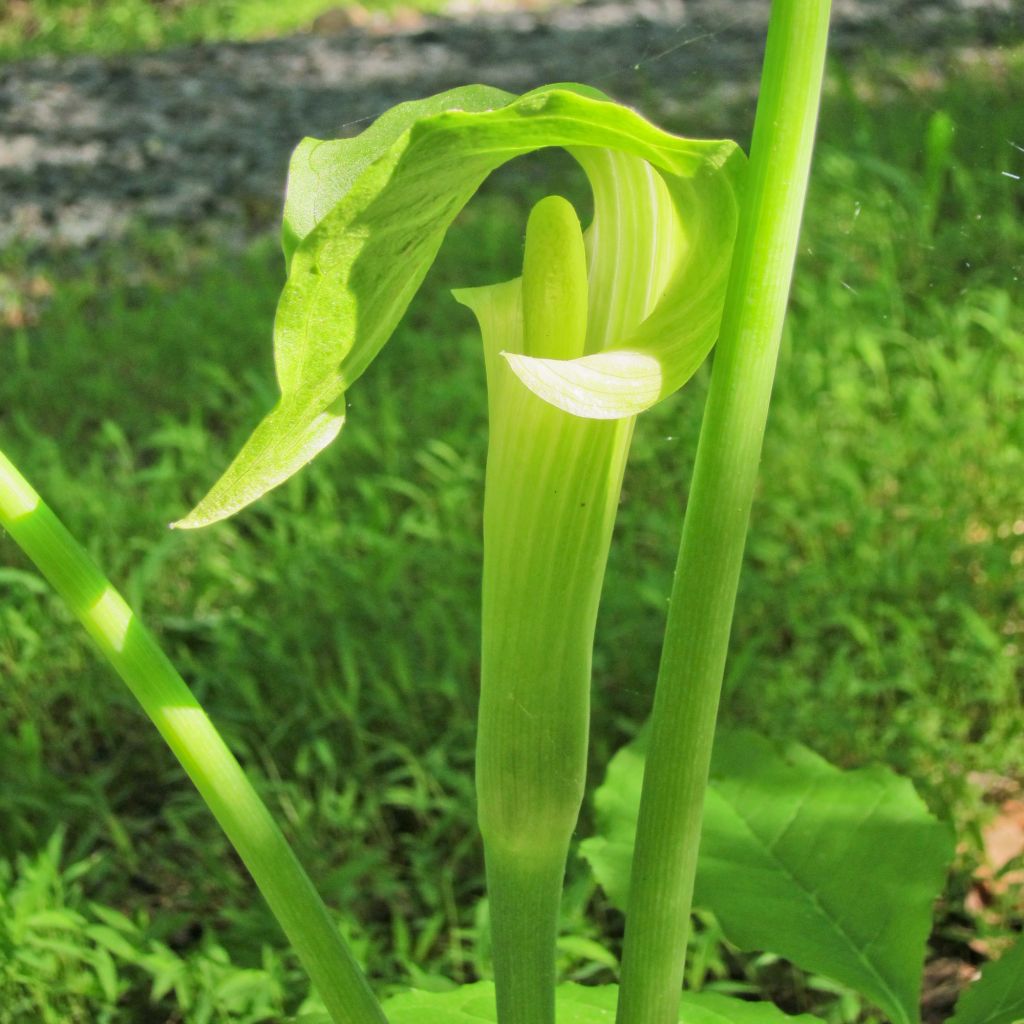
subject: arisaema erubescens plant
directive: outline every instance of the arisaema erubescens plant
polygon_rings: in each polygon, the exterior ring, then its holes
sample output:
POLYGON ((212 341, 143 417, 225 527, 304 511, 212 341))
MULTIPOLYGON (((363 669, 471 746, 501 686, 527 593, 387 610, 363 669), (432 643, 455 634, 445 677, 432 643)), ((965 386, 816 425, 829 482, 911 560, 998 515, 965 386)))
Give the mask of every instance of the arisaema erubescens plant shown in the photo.
POLYGON ((477 764, 479 819, 485 850, 499 1012, 510 1021, 553 1021, 557 919, 566 860, 583 797, 589 722, 590 663, 596 612, 634 415, 682 385, 702 362, 718 333, 737 218, 742 155, 733 143, 683 140, 660 131, 635 114, 580 86, 542 88, 521 98, 475 86, 397 108, 369 139, 302 145, 293 160, 284 230, 290 270, 274 333, 281 400, 209 495, 182 525, 197 526, 229 514, 289 476, 339 432, 346 390, 385 342, 434 257, 445 229, 487 173, 512 156, 550 145, 569 147, 592 183, 595 213, 585 239, 573 207, 555 195, 539 203, 528 220, 522 278, 456 294, 480 319, 487 368, 490 429, 484 516, 483 642, 477 764), (369 152, 376 161, 352 178, 346 172, 369 152))
MULTIPOLYGON (((785 1016, 772 1005, 680 992, 693 892, 740 948, 770 950, 860 991, 896 1024, 914 1024, 930 910, 949 854, 949 838, 906 783, 881 770, 841 773, 804 749, 779 748, 746 734, 723 735, 711 757, 719 688, 807 179, 824 59, 829 5, 823 0, 776 0, 749 166, 733 143, 681 140, 583 86, 552 86, 518 97, 475 86, 397 107, 355 139, 304 142, 293 157, 283 224, 288 276, 274 328, 280 400, 211 492, 179 526, 200 526, 233 514, 296 472, 337 436, 345 419, 345 395, 392 334, 456 215, 491 171, 514 156, 555 145, 569 150, 592 183, 594 215, 585 233, 571 204, 553 195, 530 213, 521 278, 455 293, 479 320, 487 372, 490 422, 484 517, 483 642, 477 764, 478 805, 491 907, 495 980, 442 994, 408 993, 381 1005, 262 803, 184 683, 122 600, 10 463, 0 455, 0 521, 62 593, 161 730, 243 858, 298 953, 335 1024, 457 1024, 478 1021, 523 1024, 774 1022, 785 1016), (601 832, 582 851, 610 896, 627 911, 620 989, 556 986, 554 952, 562 878, 583 794, 588 734, 590 663, 596 612, 634 417, 681 387, 719 339, 686 518, 650 730, 615 759, 597 798, 601 832)), ((1024 1001, 1018 974, 999 964, 963 1005, 957 1024, 1012 1024, 1024 1001)))

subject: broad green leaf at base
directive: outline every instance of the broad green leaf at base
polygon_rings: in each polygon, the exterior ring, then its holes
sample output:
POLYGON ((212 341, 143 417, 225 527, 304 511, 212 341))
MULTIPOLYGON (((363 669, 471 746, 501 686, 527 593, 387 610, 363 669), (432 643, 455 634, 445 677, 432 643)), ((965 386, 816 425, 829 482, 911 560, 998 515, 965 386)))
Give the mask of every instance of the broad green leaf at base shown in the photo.
MULTIPOLYGON (((930 814, 909 783, 881 766, 843 773, 801 746, 781 751, 753 733, 721 733, 716 742, 707 796, 694 903, 714 911, 730 941, 744 950, 770 951, 860 991, 898 1024, 916 1022, 926 940, 930 931, 933 902, 941 890, 952 851, 951 832, 930 814)), ((596 798, 600 835, 583 843, 582 852, 614 903, 625 908, 643 765, 642 744, 632 744, 615 756, 596 798)))
MULTIPOLYGON (((395 996, 383 1005, 390 1024, 496 1024, 494 988, 490 982, 482 982, 444 993, 432 993, 412 991, 395 996)), ((820 1024, 817 1018, 807 1015, 791 1017, 769 1002, 749 1002, 711 993, 684 993, 679 1018, 680 1024, 820 1024)), ((558 1024, 614 1024, 618 986, 589 987, 570 983, 559 987, 556 998, 558 1024)))
POLYGON ((1024 1019, 1024 939, 1020 939, 1015 946, 998 960, 985 966, 982 971, 980 980, 971 985, 961 996, 949 1024, 1017 1024, 1024 1019))

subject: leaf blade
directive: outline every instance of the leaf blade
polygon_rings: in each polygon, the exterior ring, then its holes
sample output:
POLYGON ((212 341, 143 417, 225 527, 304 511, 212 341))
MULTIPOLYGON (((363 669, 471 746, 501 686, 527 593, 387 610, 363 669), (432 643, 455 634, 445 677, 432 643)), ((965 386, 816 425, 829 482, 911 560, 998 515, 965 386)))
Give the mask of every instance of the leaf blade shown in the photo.
POLYGON ((959 998, 954 1015, 948 1024, 1016 1024, 1024 1019, 1024 938, 998 960, 983 966, 980 980, 973 983, 959 998))
MULTIPOLYGON (((489 982, 481 982, 443 993, 412 991, 394 996, 383 1005, 391 1024, 494 1024, 497 1019, 494 1000, 494 986, 489 982)), ((679 1016, 680 1024, 820 1024, 819 1019, 809 1015, 791 1017, 769 1002, 750 1002, 712 993, 684 993, 679 1016)), ((557 1018, 560 1024, 614 1024, 618 987, 613 985, 590 986, 569 983, 559 986, 556 995, 557 1018)))
MULTIPOLYGON (((908 783, 879 767, 844 773, 799 747, 780 753, 754 734, 743 732, 718 737, 706 803, 695 900, 715 913, 730 941, 746 950, 768 950, 859 990, 902 1024, 916 1019, 925 942, 930 928, 931 905, 942 884, 952 845, 949 831, 929 814, 908 783), (876 865, 878 850, 886 851, 886 860, 876 865), (865 883, 865 867, 875 868, 865 883)), ((605 841, 586 840, 583 852, 613 901, 623 906, 628 888, 628 868, 643 761, 642 751, 634 745, 617 755, 599 794, 597 809, 605 841)))

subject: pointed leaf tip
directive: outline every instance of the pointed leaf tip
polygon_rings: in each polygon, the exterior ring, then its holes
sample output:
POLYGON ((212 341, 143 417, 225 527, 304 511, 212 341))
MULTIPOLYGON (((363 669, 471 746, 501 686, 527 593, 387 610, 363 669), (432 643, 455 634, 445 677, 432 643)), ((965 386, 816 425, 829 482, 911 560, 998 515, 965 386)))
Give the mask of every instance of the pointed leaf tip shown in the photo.
POLYGON ((186 517, 170 525, 175 529, 195 529, 228 518, 286 480, 309 462, 337 437, 345 422, 343 396, 323 411, 310 415, 308 407, 283 400, 258 426, 229 467, 202 500, 186 517))

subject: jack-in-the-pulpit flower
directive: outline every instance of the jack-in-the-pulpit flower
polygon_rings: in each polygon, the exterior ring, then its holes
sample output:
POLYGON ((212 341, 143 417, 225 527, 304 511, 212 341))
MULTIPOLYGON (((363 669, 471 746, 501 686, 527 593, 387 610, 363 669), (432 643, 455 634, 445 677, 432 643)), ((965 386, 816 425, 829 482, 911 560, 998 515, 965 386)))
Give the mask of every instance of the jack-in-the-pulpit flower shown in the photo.
MULTIPOLYGON (((581 87, 551 87, 518 99, 477 87, 396 108, 354 141, 302 143, 293 164, 284 231, 289 274, 276 328, 281 400, 207 499, 183 526, 227 516, 295 471, 339 431, 344 393, 387 339, 456 212, 489 170, 511 156, 550 144, 568 147, 594 185, 594 217, 585 234, 569 202, 549 195, 529 214, 521 278, 455 293, 482 327, 491 419, 484 516, 483 654, 477 768, 480 823, 485 845, 496 982, 401 993, 382 1002, 265 805, 188 687, 126 602, 4 453, 0 451, 0 525, 61 595, 167 742, 253 876, 328 1011, 301 1019, 312 1024, 436 1024, 488 1020, 503 1024, 554 1024, 556 1004, 562 1024, 672 1024, 717 1019, 756 1024, 799 1024, 772 1004, 683 991, 694 893, 739 949, 774 953, 858 993, 895 1024, 918 1020, 924 952, 955 841, 906 781, 876 766, 844 773, 800 747, 737 733, 714 735, 743 553, 798 240, 825 63, 830 0, 773 3, 738 232, 735 190, 742 160, 730 144, 676 140, 581 87), (717 336, 717 347, 685 515, 649 729, 615 758, 595 799, 599 829, 584 851, 608 897, 627 912, 618 985, 555 985, 555 952, 561 884, 586 772, 591 651, 600 589, 635 414, 685 381, 717 336)), ((954 1024, 1007 1024, 1023 998, 1024 943, 1017 943, 958 1002, 954 1024)))
POLYGON ((430 267, 453 219, 488 175, 508 160, 547 147, 564 147, 582 164, 595 194, 595 218, 589 229, 590 318, 584 355, 568 361, 516 354, 510 361, 516 373, 542 398, 581 417, 612 418, 634 415, 681 387, 701 363, 717 336, 737 219, 737 195, 746 159, 733 141, 686 140, 661 131, 636 113, 581 85, 544 86, 519 98, 497 89, 473 85, 395 107, 356 138, 330 141, 307 139, 297 147, 290 167, 282 233, 288 274, 274 324, 274 352, 280 399, 203 501, 176 526, 197 527, 228 517, 293 475, 338 436, 344 421, 344 395, 386 343, 430 267))
POLYGON ((490 431, 485 492, 482 675, 477 760, 478 812, 486 854, 499 1018, 517 1024, 553 1024, 558 907, 568 849, 581 804, 586 770, 591 654, 599 598, 634 417, 685 383, 705 358, 718 333, 738 216, 737 192, 745 161, 733 142, 680 140, 582 86, 557 86, 516 97, 477 86, 396 107, 356 139, 300 144, 290 170, 284 237, 288 276, 275 323, 275 355, 281 399, 207 497, 179 526, 199 526, 228 516, 289 477, 336 437, 344 421, 344 394, 386 342, 422 280, 456 214, 492 170, 512 157, 551 145, 565 147, 583 168, 593 189, 594 217, 585 234, 570 203, 556 195, 541 201, 529 217, 522 278, 455 293, 476 315, 482 331, 488 383, 490 431))

